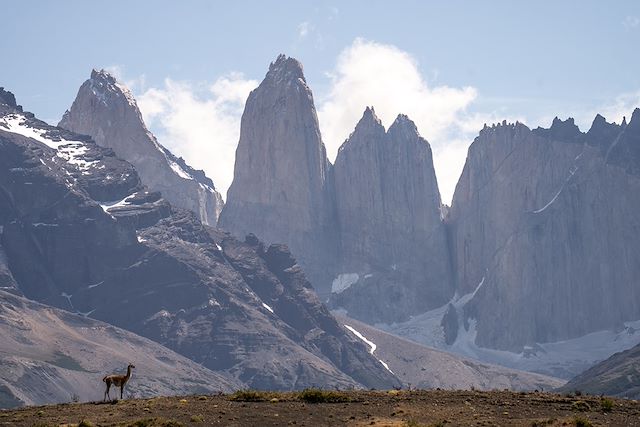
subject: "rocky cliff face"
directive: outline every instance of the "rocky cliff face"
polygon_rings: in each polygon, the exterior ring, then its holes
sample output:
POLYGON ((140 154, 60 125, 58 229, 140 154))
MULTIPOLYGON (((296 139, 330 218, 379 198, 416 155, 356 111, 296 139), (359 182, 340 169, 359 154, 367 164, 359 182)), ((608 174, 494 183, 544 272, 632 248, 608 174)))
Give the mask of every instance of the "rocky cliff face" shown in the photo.
POLYGON ((335 255, 334 220, 332 211, 330 166, 321 138, 312 95, 303 75, 302 65, 294 59, 280 55, 270 68, 261 84, 249 95, 241 121, 240 141, 237 148, 233 182, 228 192, 228 199, 220 218, 220 226, 238 236, 253 233, 266 242, 286 243, 300 260, 319 292, 325 291, 330 276, 326 266, 333 264, 329 259, 335 255))
POLYGON ((470 147, 465 167, 455 192, 453 203, 448 219, 451 229, 458 292, 469 296, 463 311, 464 329, 477 331, 476 344, 490 348, 521 350, 525 346, 577 337, 599 330, 621 328, 625 321, 640 319, 640 289, 637 285, 640 269, 636 254, 640 248, 640 220, 636 214, 640 206, 640 180, 637 174, 640 133, 640 110, 636 110, 629 125, 610 124, 598 116, 588 134, 581 133, 571 120, 563 122, 556 119, 550 129, 531 130, 519 123, 485 127, 470 147))
POLYGON ((6 264, 19 289, 26 297, 116 325, 152 339, 215 371, 221 371, 253 388, 297 389, 312 386, 337 387, 388 387, 399 384, 398 380, 369 354, 364 344, 341 329, 313 292, 302 271, 286 248, 277 245, 266 247, 253 237, 244 243, 204 225, 191 213, 170 206, 161 196, 142 187, 135 169, 128 163, 115 157, 112 150, 101 147, 90 139, 46 124, 8 104, 1 104, 0 109, 0 208, 1 244, 7 259, 6 264))
POLYGON ((158 143, 156 139, 146 128, 134 98, 129 91, 112 76, 105 71, 93 70, 89 79, 83 83, 72 106, 64 115, 59 126, 74 132, 91 136, 98 145, 113 149, 117 156, 133 164, 144 184, 154 191, 160 191, 167 200, 175 206, 195 212, 205 224, 215 225, 223 204, 221 196, 215 189, 212 181, 201 171, 195 170, 187 165, 182 158, 178 158, 158 143))
POLYGON ((367 108, 362 118, 349 138, 339 150, 335 165, 336 208, 339 228, 340 266, 334 283, 332 299, 337 305, 348 310, 350 315, 372 322, 388 322, 404 320, 409 316, 444 304, 454 293, 445 226, 441 218, 441 201, 434 170, 430 145, 418 134, 415 124, 405 116, 400 115, 386 132, 372 109, 367 108))

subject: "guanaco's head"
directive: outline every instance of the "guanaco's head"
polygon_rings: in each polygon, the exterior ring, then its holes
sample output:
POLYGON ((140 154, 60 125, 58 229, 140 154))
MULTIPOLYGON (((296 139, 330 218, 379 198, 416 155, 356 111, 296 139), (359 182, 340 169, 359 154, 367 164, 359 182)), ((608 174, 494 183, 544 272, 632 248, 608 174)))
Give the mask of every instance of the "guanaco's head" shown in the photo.
POLYGON ((128 368, 134 369, 136 367, 134 365, 130 363, 128 366, 128 368))

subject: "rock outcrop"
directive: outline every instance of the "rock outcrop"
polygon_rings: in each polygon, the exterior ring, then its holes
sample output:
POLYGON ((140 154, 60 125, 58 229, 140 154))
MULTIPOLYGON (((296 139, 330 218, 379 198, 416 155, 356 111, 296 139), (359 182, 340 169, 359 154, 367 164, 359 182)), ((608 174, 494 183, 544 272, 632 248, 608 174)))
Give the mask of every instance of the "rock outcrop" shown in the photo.
POLYGON ((640 180, 636 173, 640 159, 637 155, 640 138, 640 110, 636 110, 629 125, 608 124, 602 117, 596 117, 588 134, 581 133, 571 120, 563 121, 556 119, 550 129, 530 130, 521 123, 485 127, 471 145, 463 172, 456 189, 448 220, 451 230, 457 291, 470 297, 464 308, 464 328, 478 332, 474 343, 483 347, 520 351, 526 346, 578 337, 595 331, 621 329, 623 322, 640 319, 640 289, 637 285, 640 267, 636 254, 640 249, 640 180))
POLYGON ((135 100, 128 89, 107 72, 93 70, 89 79, 83 83, 70 109, 65 112, 59 126, 73 132, 91 136, 98 145, 113 149, 117 156, 131 163, 136 168, 143 184, 155 191, 161 192, 164 198, 177 207, 195 212, 203 223, 215 226, 223 204, 221 196, 215 189, 213 182, 205 176, 204 171, 195 170, 186 164, 184 160, 175 156, 159 143, 146 127, 135 100))
POLYGON ((316 289, 323 295, 331 276, 327 269, 335 256, 335 220, 332 208, 332 181, 330 167, 322 141, 312 94, 305 80, 301 64, 294 59, 281 55, 271 65, 263 81, 248 97, 241 122, 240 139, 237 147, 233 182, 229 189, 227 201, 220 217, 220 227, 240 237, 252 232, 267 243, 286 243, 303 265, 316 289))
POLYGON ((574 378, 562 387, 557 390, 560 392, 573 392, 578 391, 594 395, 605 395, 622 397, 636 400, 640 398, 640 373, 638 369, 640 362, 640 344, 630 349, 615 354, 609 358, 593 366, 574 378))
POLYGON ((144 189, 133 167, 90 139, 46 124, 3 103, 0 113, 0 210, 1 244, 6 256, 8 268, 19 290, 28 298, 107 322, 154 340, 212 370, 224 373, 253 388, 296 389, 314 386, 348 388, 366 387, 387 388, 399 384, 398 380, 369 354, 364 344, 344 331, 317 298, 300 267, 285 247, 275 245, 265 246, 252 236, 244 243, 201 223, 192 212, 172 207, 159 194, 144 189))
POLYGON ((337 306, 347 309, 351 316, 371 322, 387 322, 406 320, 409 316, 444 304, 454 293, 446 230, 441 217, 441 201, 434 170, 430 145, 418 134, 415 124, 404 115, 399 115, 386 133, 372 108, 367 108, 362 118, 349 138, 339 149, 334 168, 337 219, 338 217, 340 263, 332 297, 337 306), (352 279, 348 286, 340 286, 340 279, 350 275, 352 279))

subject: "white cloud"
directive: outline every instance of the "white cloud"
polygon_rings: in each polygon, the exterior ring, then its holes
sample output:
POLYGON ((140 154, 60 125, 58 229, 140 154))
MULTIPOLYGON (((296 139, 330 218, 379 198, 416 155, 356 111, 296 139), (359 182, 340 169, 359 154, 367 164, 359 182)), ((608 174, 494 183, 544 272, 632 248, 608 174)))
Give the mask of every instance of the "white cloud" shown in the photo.
POLYGON ((198 84, 177 81, 167 78, 162 88, 150 88, 140 95, 137 100, 145 121, 161 143, 175 154, 182 157, 193 167, 203 170, 213 181, 218 191, 226 198, 226 192, 232 181, 236 147, 239 139, 240 120, 246 99, 250 91, 258 85, 257 81, 244 78, 242 74, 232 73, 217 79, 213 84, 198 84))
POLYGON ((640 25, 640 18, 636 16, 626 16, 624 20, 623 21, 623 26, 628 30, 634 29, 639 27, 640 25))
POLYGON ((307 21, 301 23, 297 26, 298 34, 299 39, 303 39, 307 37, 309 33, 312 28, 309 22, 307 21))
POLYGON ((629 121, 634 110, 636 108, 640 107, 640 90, 619 94, 612 102, 611 102, 604 105, 596 112, 591 114, 591 121, 596 113, 599 113, 607 119, 607 121, 612 122, 621 123, 624 116, 629 121))
MULTIPOLYGON (((387 128, 399 113, 407 114, 416 124, 420 132, 432 145, 435 164, 443 200, 449 202, 466 157, 466 148, 473 138, 466 139, 470 123, 476 124, 478 118, 466 112, 467 107, 477 98, 477 91, 472 87, 455 88, 443 85, 430 86, 421 72, 415 59, 409 54, 392 45, 382 44, 358 38, 339 55, 335 69, 329 75, 332 82, 329 93, 320 100, 319 119, 323 137, 330 159, 334 160, 339 147, 353 130, 366 106, 374 106, 376 113, 387 128)), ((476 135, 482 124, 472 130, 476 135)))

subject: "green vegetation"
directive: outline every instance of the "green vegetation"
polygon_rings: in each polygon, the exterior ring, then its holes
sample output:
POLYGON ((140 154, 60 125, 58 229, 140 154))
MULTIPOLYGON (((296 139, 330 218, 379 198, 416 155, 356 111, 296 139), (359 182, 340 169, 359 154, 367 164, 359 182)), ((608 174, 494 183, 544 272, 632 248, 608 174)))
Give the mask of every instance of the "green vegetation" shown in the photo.
POLYGON ((587 418, 579 417, 581 416, 577 416, 575 417, 574 417, 573 421, 576 427, 592 427, 593 425, 587 418))
POLYGON ((254 390, 238 390, 232 394, 229 398, 230 400, 235 401, 253 402, 266 401, 270 399, 272 394, 267 392, 254 390))
POLYGON ((601 408, 603 412, 608 412, 612 411, 614 404, 613 400, 609 398, 603 398, 601 401, 601 408))
POLYGON ((590 405, 586 402, 582 400, 578 400, 572 403, 572 410, 577 411, 585 412, 586 411, 590 411, 591 409, 590 405))
POLYGON ((337 403, 350 402, 351 400, 347 394, 339 392, 310 388, 303 391, 299 393, 298 398, 303 401, 309 403, 337 403))
POLYGON ((78 425, 78 427, 95 427, 95 425, 90 421, 86 420, 82 420, 78 425))
POLYGON ((204 421, 204 417, 201 415, 192 415, 190 419, 191 422, 194 423, 203 423, 204 421))

